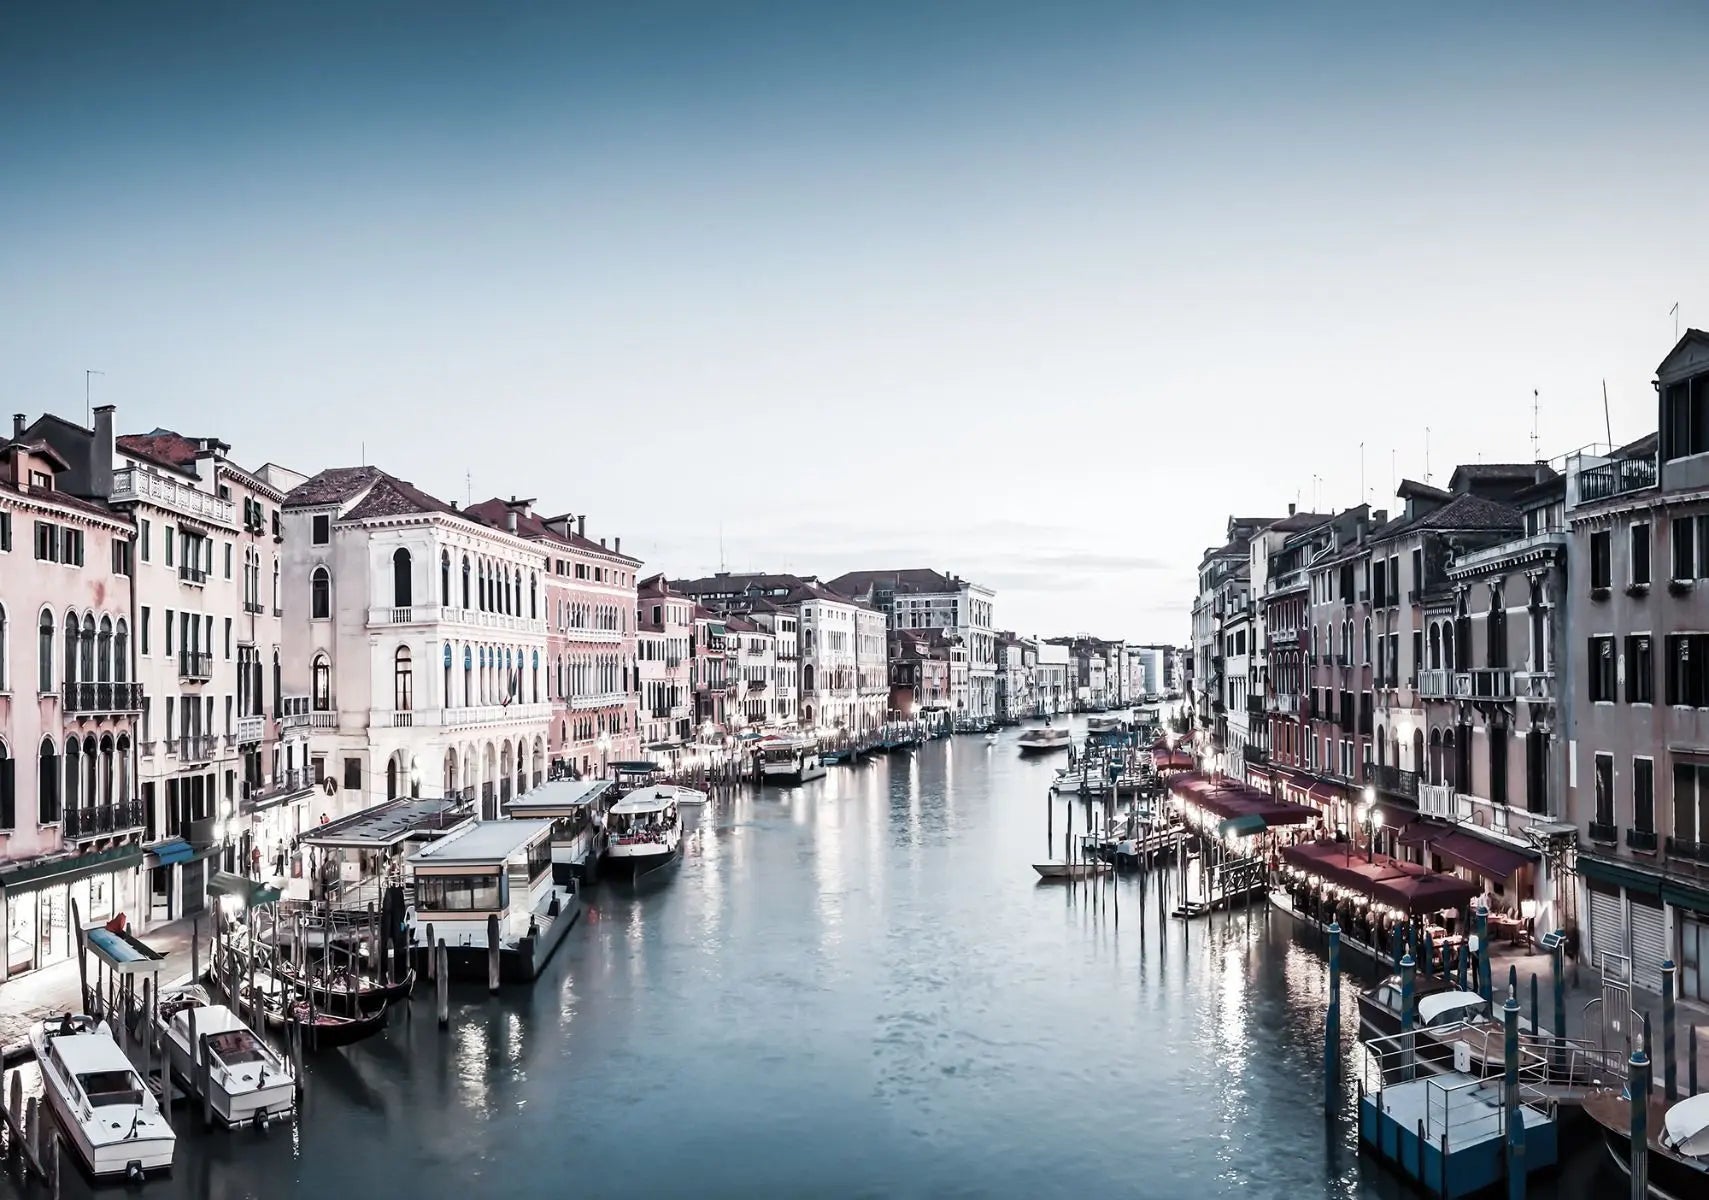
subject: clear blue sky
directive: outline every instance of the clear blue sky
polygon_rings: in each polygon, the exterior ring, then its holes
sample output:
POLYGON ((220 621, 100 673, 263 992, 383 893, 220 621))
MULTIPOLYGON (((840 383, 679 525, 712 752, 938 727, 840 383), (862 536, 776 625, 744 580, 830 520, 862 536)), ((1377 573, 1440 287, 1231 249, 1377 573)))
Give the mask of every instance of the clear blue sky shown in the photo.
POLYGON ((1367 490, 1386 503, 1392 473, 1422 475, 1426 424, 1438 480, 1456 460, 1527 458, 1535 387, 1546 455, 1601 438, 1604 377, 1617 441, 1654 427, 1650 374, 1671 343, 1675 300, 1688 323, 1709 324, 1702 5, 1624 10, 1335 6, 1269 13, 1234 5, 928 5, 10 5, 0 16, 0 369, 14 409, 81 416, 85 367, 128 430, 163 425, 228 439, 240 459, 315 470, 367 458, 449 498, 516 492, 577 513, 673 573, 752 567, 832 574, 857 566, 936 566, 996 585, 1000 625, 1184 640, 1194 566, 1226 516, 1357 501, 1363 439, 1367 490))

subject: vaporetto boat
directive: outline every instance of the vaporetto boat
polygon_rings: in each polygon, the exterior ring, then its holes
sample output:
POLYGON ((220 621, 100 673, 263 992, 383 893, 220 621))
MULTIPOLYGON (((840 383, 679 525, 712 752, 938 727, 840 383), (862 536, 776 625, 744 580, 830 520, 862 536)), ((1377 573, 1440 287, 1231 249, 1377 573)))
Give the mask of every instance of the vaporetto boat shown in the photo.
POLYGON ((681 831, 678 791, 676 785, 652 785, 630 793, 614 804, 607 814, 606 867, 619 873, 637 877, 674 862, 679 854, 681 831))
POLYGON ((1016 743, 1020 753, 1024 755, 1049 753, 1064 750, 1071 744, 1072 736, 1066 727, 1046 727, 1028 730, 1020 735, 1016 743))
POLYGON ((760 752, 761 781, 768 784, 800 784, 823 776, 827 773, 821 760, 817 743, 807 739, 779 739, 762 742, 760 752))
POLYGON ((171 1171, 176 1138, 158 1103, 115 1041, 105 1021, 70 1013, 32 1025, 28 1037, 40 1068, 44 1094, 67 1140, 95 1179, 124 1178, 139 1182, 146 1174, 171 1171))

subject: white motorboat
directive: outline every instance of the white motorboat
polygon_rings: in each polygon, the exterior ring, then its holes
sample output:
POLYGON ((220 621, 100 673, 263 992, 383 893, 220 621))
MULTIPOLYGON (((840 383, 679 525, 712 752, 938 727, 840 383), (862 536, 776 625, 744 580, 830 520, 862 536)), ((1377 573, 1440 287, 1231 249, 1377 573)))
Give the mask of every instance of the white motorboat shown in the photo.
POLYGON ((809 739, 769 739, 761 743, 760 764, 762 782, 769 784, 799 784, 822 777, 826 774, 817 743, 809 739))
POLYGON ((1065 770, 1058 772, 1052 783, 1052 789, 1060 793, 1077 793, 1081 790, 1082 776, 1078 773, 1065 770))
POLYGON ((1047 727, 1028 730, 1021 734, 1016 743, 1020 753, 1024 755, 1050 753, 1065 749, 1070 745, 1072 738, 1068 728, 1047 727))
POLYGON ((1042 879, 1078 879, 1111 869, 1111 864, 1095 860, 1070 863, 1053 860, 1032 865, 1042 879))
POLYGON ((1001 739, 997 732, 993 731, 984 735, 984 740, 987 745, 997 745, 1001 739))
POLYGON ((149 1173, 171 1171, 176 1137, 152 1092, 145 1085, 115 1041, 106 1022, 70 1013, 33 1025, 28 1036, 41 1070, 44 1094, 69 1142, 95 1179, 122 1177, 136 1182, 149 1173))
POLYGON ((678 785, 664 785, 654 791, 670 791, 674 793, 678 805, 684 807, 697 807, 706 804, 709 798, 707 792, 678 785))
POLYGON ((202 1061, 206 1063, 210 1106, 215 1117, 228 1128, 252 1124, 264 1128, 270 1120, 290 1115, 295 1109, 296 1080, 288 1064, 227 1006, 211 1003, 199 989, 192 988, 166 996, 158 1005, 164 1027, 167 1052, 173 1071, 188 1084, 191 1093, 200 1096, 203 1084, 194 1042, 202 1044, 202 1061))
POLYGON ((616 871, 636 877, 675 861, 680 851, 681 826, 677 788, 673 785, 643 787, 630 793, 613 805, 606 817, 607 838, 606 865, 616 871))

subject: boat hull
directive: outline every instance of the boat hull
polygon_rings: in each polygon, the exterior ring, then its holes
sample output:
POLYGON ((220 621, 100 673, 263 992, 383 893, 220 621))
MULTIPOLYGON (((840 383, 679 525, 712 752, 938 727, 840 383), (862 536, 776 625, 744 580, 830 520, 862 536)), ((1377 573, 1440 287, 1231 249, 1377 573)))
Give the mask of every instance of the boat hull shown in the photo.
MULTIPOLYGON (((292 1115, 295 1107, 295 1090, 293 1082, 288 1077, 281 1077, 278 1082, 243 1092, 232 1093, 216 1081, 213 1087, 211 1108, 216 1119, 224 1126, 232 1128, 255 1124, 262 1118, 273 1119, 292 1115)), ((166 1038, 173 1071, 193 1095, 199 1094, 199 1087, 187 1048, 173 1035, 166 1038)))
MULTIPOLYGON (((1694 1200, 1709 1193, 1709 1164, 1689 1161, 1662 1147, 1656 1139, 1656 1132, 1665 1113, 1665 1104, 1651 1104, 1649 1150, 1646 1159, 1646 1172, 1650 1195, 1658 1200, 1694 1200)), ((1629 1101, 1597 1095, 1585 1100, 1585 1111, 1601 1130, 1607 1154, 1625 1177, 1630 1178, 1630 1137, 1623 1124, 1628 1119, 1629 1101)))
POLYGON ((165 1174, 172 1169, 176 1138, 141 1138, 111 1143, 96 1144, 89 1140, 56 1088, 49 1086, 42 1090, 61 1130, 87 1171, 96 1179, 127 1177, 134 1165, 146 1175, 165 1174))
POLYGON ((1032 866, 1043 880, 1068 880, 1084 878, 1109 869, 1109 864, 1098 862, 1093 863, 1036 863, 1032 866))
POLYGON ((605 870, 619 879, 638 879, 674 865, 680 858, 680 845, 672 845, 652 853, 609 853, 605 863, 605 870))
POLYGON ((1070 743, 1051 744, 1029 743, 1023 741, 1018 743, 1018 748, 1021 755, 1026 756, 1038 756, 1065 751, 1070 743))

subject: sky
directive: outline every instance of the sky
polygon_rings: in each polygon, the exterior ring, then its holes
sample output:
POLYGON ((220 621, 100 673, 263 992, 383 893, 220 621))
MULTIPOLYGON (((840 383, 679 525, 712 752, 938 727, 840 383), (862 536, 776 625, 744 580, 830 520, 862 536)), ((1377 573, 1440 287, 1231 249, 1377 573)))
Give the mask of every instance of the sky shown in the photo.
POLYGON ((671 577, 715 571, 936 567, 996 587, 997 624, 1023 632, 1185 642, 1197 563, 1230 516, 1390 504, 1396 478, 1448 476, 1455 462, 1530 460, 1534 417, 1542 456, 1654 429, 1653 373, 1681 326, 1709 326, 1704 6, 1492 6, 1017 4, 7 4, 0 15, 0 376, 15 411, 83 417, 85 381, 127 432, 162 426, 229 442, 238 461, 312 471, 367 460, 451 500, 529 495, 547 512, 573 511, 671 577))

